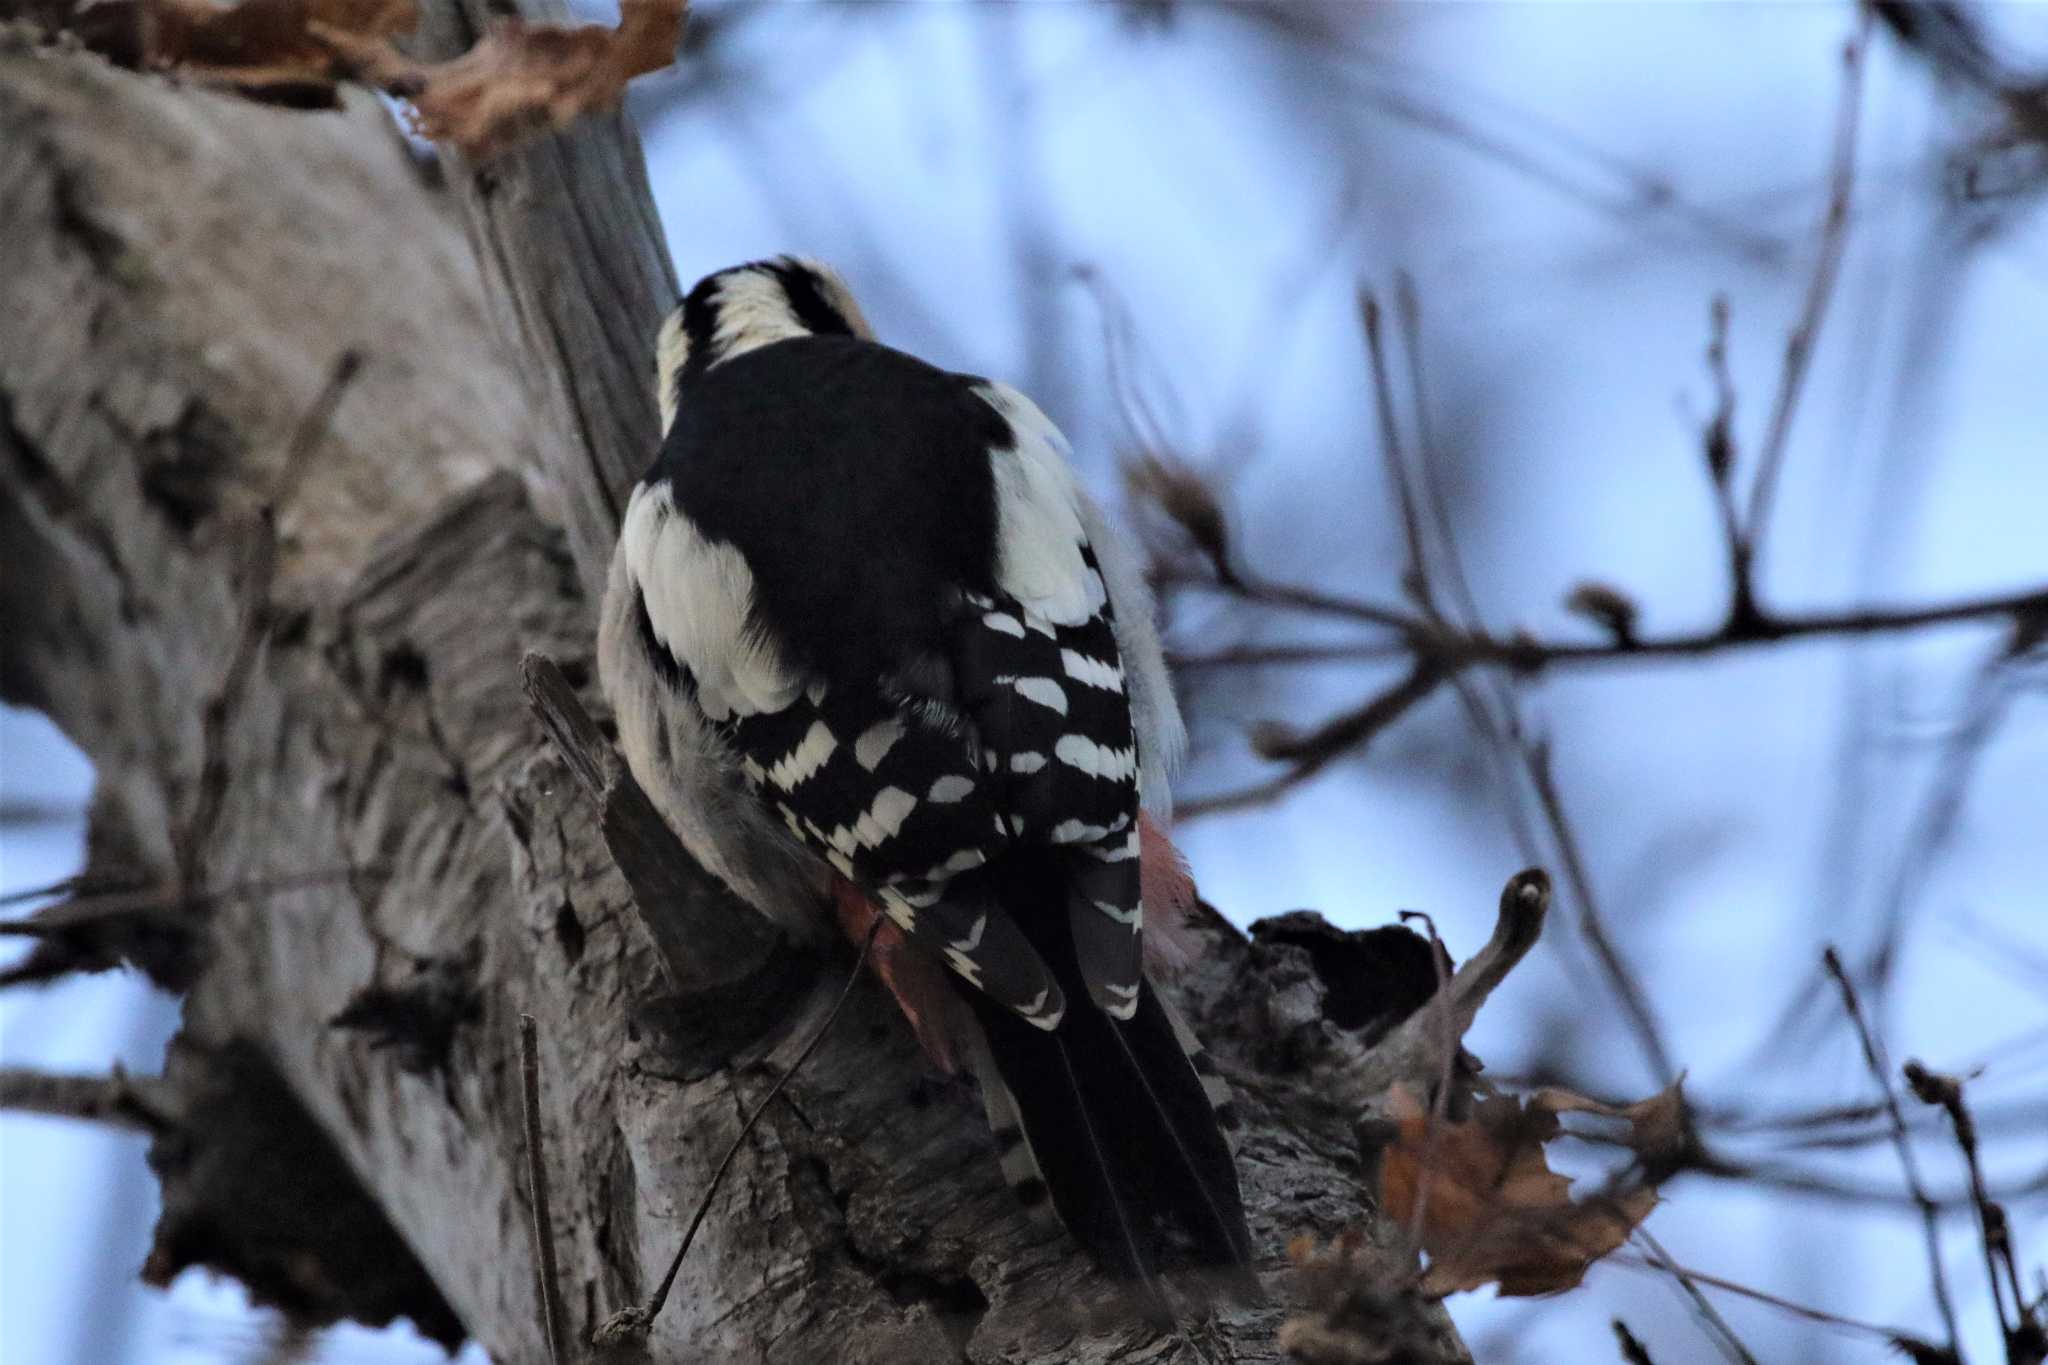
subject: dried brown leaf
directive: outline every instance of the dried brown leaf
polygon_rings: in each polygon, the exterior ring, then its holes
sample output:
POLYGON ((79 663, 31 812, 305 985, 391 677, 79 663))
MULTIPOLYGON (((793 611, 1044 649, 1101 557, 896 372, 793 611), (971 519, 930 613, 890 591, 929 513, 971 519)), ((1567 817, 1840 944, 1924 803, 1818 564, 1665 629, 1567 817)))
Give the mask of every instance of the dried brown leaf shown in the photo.
MULTIPOLYGON (((534 132, 564 128, 583 115, 617 107, 629 79, 672 63, 682 34, 686 0, 623 0, 618 28, 590 25, 563 27, 505 19, 468 52, 446 63, 414 65, 387 48, 353 48, 366 76, 412 104, 420 133, 480 158, 499 154, 534 132)), ((339 46, 351 45, 347 36, 323 34, 339 46)))
POLYGON ((415 27, 418 16, 414 0, 246 0, 229 8, 203 0, 143 0, 137 7, 143 65, 153 69, 172 70, 193 79, 229 87, 255 99, 299 105, 334 104, 338 83, 349 74, 346 62, 322 33, 340 34, 354 45, 382 45, 415 27))
POLYGON ((418 23, 417 0, 244 0, 230 7, 207 0, 102 0, 70 10, 59 26, 121 63, 173 72, 263 101, 303 107, 333 107, 342 82, 360 81, 410 102, 418 131, 476 157, 496 155, 532 133, 565 127, 584 114, 616 107, 630 78, 670 65, 681 40, 687 0, 623 0, 619 26, 533 24, 515 18, 502 21, 469 51, 442 63, 421 63, 401 53, 392 42, 418 23))
POLYGON ((1637 1120, 1654 1130, 1667 1121, 1665 1095, 1621 1110, 1562 1091, 1548 1091, 1526 1103, 1509 1095, 1478 1100, 1466 1121, 1432 1123, 1429 1111, 1408 1087, 1397 1084, 1390 1093, 1390 1113, 1398 1133, 1382 1157, 1382 1200, 1391 1218, 1405 1226, 1422 1207, 1421 1242, 1431 1259, 1422 1286, 1427 1293, 1445 1294, 1496 1283, 1503 1295, 1526 1296, 1559 1292, 1577 1285, 1591 1263, 1622 1245, 1659 1200, 1653 1187, 1644 1185, 1574 1201, 1568 1178, 1549 1169, 1543 1146, 1560 1131, 1558 1112, 1591 1111, 1637 1120))

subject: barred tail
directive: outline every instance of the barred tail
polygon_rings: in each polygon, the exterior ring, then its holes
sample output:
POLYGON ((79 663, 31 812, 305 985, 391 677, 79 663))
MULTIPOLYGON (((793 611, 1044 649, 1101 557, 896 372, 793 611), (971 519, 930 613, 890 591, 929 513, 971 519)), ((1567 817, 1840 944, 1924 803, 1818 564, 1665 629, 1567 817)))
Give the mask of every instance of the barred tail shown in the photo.
MULTIPOLYGON (((1248 1271, 1252 1253, 1228 1132, 1238 1121, 1228 1091, 1190 1031, 1147 981, 1132 1019, 1119 1023, 1094 1004, 1085 989, 1060 899, 1042 899, 1031 909, 1018 904, 1011 910, 1068 994, 1069 1008, 1059 1027, 1049 1032, 1033 1027, 976 990, 963 990, 986 1036, 986 1055, 977 1059, 991 1124, 1008 1181, 1026 1206, 1050 1209, 1107 1270, 1144 1284, 1151 1305, 1161 1309, 1160 1276, 1181 1270, 1223 1272, 1237 1292, 1257 1292, 1248 1271)), ((1059 891, 1031 876, 1032 891, 1059 891)))

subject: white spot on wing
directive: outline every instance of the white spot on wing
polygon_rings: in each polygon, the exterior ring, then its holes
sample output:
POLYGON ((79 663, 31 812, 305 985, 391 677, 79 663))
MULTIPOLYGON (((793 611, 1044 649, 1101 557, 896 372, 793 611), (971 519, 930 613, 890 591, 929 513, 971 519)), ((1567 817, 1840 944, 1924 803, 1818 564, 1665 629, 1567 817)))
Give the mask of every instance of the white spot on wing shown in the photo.
POLYGON ((873 772, 906 730, 901 718, 892 717, 874 725, 860 735, 855 743, 855 758, 864 769, 873 772))
POLYGON ((768 771, 768 779, 784 791, 790 791, 814 775, 838 748, 838 741, 823 721, 814 721, 797 747, 774 764, 768 771))
POLYGON ((841 826, 833 831, 827 841, 850 854, 857 846, 878 847, 899 832, 905 820, 918 803, 914 795, 892 786, 883 788, 876 796, 869 809, 860 816, 851 827, 841 826))
POLYGON ((937 779, 928 791, 927 799, 935 803, 946 804, 957 803, 973 791, 975 784, 970 778, 956 774, 948 774, 937 779))
POLYGON ((1047 760, 1044 754, 1032 751, 1013 753, 1010 758, 1010 767, 1012 772, 1027 775, 1037 772, 1045 766, 1047 760))
POLYGON ((991 611, 983 616, 983 624, 991 630, 1021 638, 1024 634, 1024 626, 1016 617, 1008 613, 991 611))
POLYGON ((1083 735, 1069 734, 1060 737, 1055 746, 1055 756, 1072 767, 1105 779, 1127 781, 1135 778, 1137 769, 1135 750, 1129 748, 1117 749, 1101 745, 1083 735))
POLYGON ((1141 928, 1143 908, 1141 901, 1128 909, 1122 909, 1106 902, 1096 901, 1094 907, 1114 922, 1136 929, 1141 928))
POLYGON ((1123 691, 1124 671, 1119 663, 1103 661, 1080 653, 1070 648, 1062 649, 1063 668, 1069 677, 1086 685, 1110 691, 1123 691))
POLYGON ((1020 695, 1063 716, 1067 713, 1068 705, 1066 695, 1058 683, 1050 678, 1033 676, 1003 679, 999 677, 998 682, 1006 682, 1020 695))

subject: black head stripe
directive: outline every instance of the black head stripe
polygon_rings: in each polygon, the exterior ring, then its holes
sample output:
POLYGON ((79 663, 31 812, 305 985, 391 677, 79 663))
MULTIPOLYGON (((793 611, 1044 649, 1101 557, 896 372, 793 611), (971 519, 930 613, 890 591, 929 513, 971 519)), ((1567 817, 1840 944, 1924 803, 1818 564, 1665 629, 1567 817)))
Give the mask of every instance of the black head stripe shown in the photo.
POLYGON ((805 266, 788 258, 780 258, 766 264, 766 268, 773 274, 789 301, 793 313, 806 330, 815 335, 856 335, 852 323, 831 304, 816 274, 805 266))
POLYGON ((714 343, 718 319, 716 297, 720 276, 715 275, 699 280, 683 301, 682 329, 688 344, 686 363, 677 377, 678 385, 685 378, 700 374, 716 356, 714 343))

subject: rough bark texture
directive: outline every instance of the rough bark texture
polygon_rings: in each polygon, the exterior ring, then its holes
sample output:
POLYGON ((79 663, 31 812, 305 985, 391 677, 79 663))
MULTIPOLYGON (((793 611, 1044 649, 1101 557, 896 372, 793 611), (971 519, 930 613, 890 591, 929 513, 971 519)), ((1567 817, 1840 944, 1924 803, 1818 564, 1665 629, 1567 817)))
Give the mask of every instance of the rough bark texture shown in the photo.
MULTIPOLYGON (((654 419, 640 374, 668 275, 630 134, 601 122, 480 171, 423 169, 366 100, 339 115, 262 109, 0 37, 0 694, 49 712, 97 763, 91 875, 170 889, 144 913, 82 913, 42 945, 55 969, 125 958, 185 992, 184 1029, 151 1096, 166 1211, 148 1273, 159 1281, 196 1262, 227 1269, 306 1321, 408 1315, 445 1340, 471 1334, 501 1363, 545 1361, 523 1167, 515 1018, 539 1020, 545 1146, 569 1335, 575 1340, 650 1290, 726 1144, 832 1002, 846 964, 781 963, 779 1027, 708 1050, 670 979, 587 798, 527 711, 518 664, 529 649, 551 654, 591 701, 592 569, 610 549, 607 513, 654 419), (350 347, 365 361, 322 430, 293 435, 350 347)), ((1092 1313, 1100 1279, 1064 1238, 1039 1232, 1010 1206, 973 1096, 930 1072, 880 992, 866 985, 736 1162, 647 1349, 676 1362, 1275 1360, 1289 1237, 1364 1230, 1367 1261, 1390 1287, 1410 1262, 1371 1204, 1366 1045, 1389 1021, 1327 1014, 1332 981, 1369 968, 1328 944, 1245 940, 1218 922, 1185 986, 1191 1011, 1244 1092, 1246 1198, 1276 1307, 1233 1311, 1173 1337, 1092 1313)), ((1388 1360, 1464 1360, 1441 1307, 1392 1294, 1374 1325, 1388 1360)))

